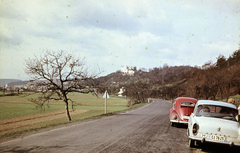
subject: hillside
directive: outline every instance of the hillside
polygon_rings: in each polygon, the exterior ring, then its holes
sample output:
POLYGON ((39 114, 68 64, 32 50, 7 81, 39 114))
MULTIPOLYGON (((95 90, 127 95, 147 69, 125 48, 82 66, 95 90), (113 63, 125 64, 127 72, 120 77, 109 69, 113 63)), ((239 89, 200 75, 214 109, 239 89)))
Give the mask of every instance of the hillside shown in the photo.
POLYGON ((155 68, 151 69, 147 72, 142 70, 135 70, 134 73, 135 71, 134 75, 128 75, 124 73, 121 71, 117 71, 108 75, 97 79, 98 83, 104 86, 113 86, 121 84, 125 84, 131 82, 135 80, 144 80, 148 82, 153 85, 159 84, 157 85, 167 84, 180 81, 183 79, 185 79, 187 73, 188 73, 192 70, 196 69, 196 68, 189 66, 175 66, 173 67, 169 66, 165 66, 167 67, 159 68, 155 68))
POLYGON ((9 83, 15 82, 19 82, 17 83, 22 82, 22 80, 14 79, 0 79, 0 87, 2 87, 6 85, 7 83, 9 86, 9 83))

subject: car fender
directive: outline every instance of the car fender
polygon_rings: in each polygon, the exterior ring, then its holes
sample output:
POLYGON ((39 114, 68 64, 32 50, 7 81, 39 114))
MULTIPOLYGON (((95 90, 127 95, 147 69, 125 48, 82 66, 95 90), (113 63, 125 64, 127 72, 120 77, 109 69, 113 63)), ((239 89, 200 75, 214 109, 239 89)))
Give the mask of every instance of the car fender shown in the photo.
POLYGON ((179 120, 179 116, 177 111, 176 110, 172 110, 170 114, 170 120, 175 120, 179 120), (177 118, 175 119, 175 115, 177 118))
POLYGON ((189 119, 188 124, 188 129, 189 133, 188 131, 189 135, 187 136, 192 136, 193 135, 192 131, 193 129, 193 125, 196 124, 194 123, 199 124, 195 118, 196 116, 192 113, 189 119))

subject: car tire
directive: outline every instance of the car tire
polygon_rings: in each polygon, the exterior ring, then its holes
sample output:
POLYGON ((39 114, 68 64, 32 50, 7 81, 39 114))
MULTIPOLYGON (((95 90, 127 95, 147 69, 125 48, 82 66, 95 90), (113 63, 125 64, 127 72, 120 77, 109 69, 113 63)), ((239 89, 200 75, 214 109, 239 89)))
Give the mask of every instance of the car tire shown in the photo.
POLYGON ((189 139, 189 147, 191 147, 191 148, 195 146, 195 140, 189 139))
POLYGON ((173 122, 171 122, 171 126, 174 127, 175 125, 175 123, 173 122))

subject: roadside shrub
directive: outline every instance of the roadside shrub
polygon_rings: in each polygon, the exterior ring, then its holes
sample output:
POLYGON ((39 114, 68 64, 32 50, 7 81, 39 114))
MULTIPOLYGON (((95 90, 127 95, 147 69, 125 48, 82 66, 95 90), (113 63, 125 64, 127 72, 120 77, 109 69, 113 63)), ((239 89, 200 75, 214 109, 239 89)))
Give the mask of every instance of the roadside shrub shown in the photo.
POLYGON ((235 99, 231 98, 228 100, 228 103, 235 104, 235 99))

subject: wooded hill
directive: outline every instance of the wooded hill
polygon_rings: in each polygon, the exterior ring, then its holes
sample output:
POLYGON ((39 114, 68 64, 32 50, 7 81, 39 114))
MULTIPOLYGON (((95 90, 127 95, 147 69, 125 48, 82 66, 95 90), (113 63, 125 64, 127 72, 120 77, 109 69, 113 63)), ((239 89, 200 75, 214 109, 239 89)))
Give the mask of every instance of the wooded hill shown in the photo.
POLYGON ((163 68, 158 68, 150 69, 149 72, 142 70, 135 70, 135 72, 133 76, 125 74, 122 72, 121 71, 117 71, 106 76, 98 78, 97 81, 99 85, 106 87, 110 87, 110 88, 114 86, 120 87, 125 84, 132 83, 130 82, 142 81, 146 82, 152 85, 159 85, 170 84, 174 82, 177 82, 181 80, 185 79, 185 75, 189 73, 189 72, 198 68, 196 68, 189 66, 175 66, 173 67, 165 65, 163 68))
POLYGON ((2 87, 9 84, 9 83, 16 82, 23 82, 21 80, 13 79, 0 79, 0 87, 2 87))
POLYGON ((146 97, 159 98, 169 99, 173 99, 177 97, 184 96, 193 97, 199 99, 216 99, 216 97, 227 98, 233 95, 240 94, 240 50, 236 50, 232 55, 227 58, 220 54, 217 58, 217 63, 206 62, 202 67, 180 66, 169 66, 165 64, 163 67, 157 67, 149 70, 148 72, 141 69, 139 70, 134 69, 134 76, 124 74, 123 72, 119 71, 97 79, 97 84, 99 88, 99 92, 103 92, 107 89, 110 94, 115 94, 116 96, 122 86, 125 88, 125 92, 122 94, 133 98, 137 102, 146 101, 146 97))

